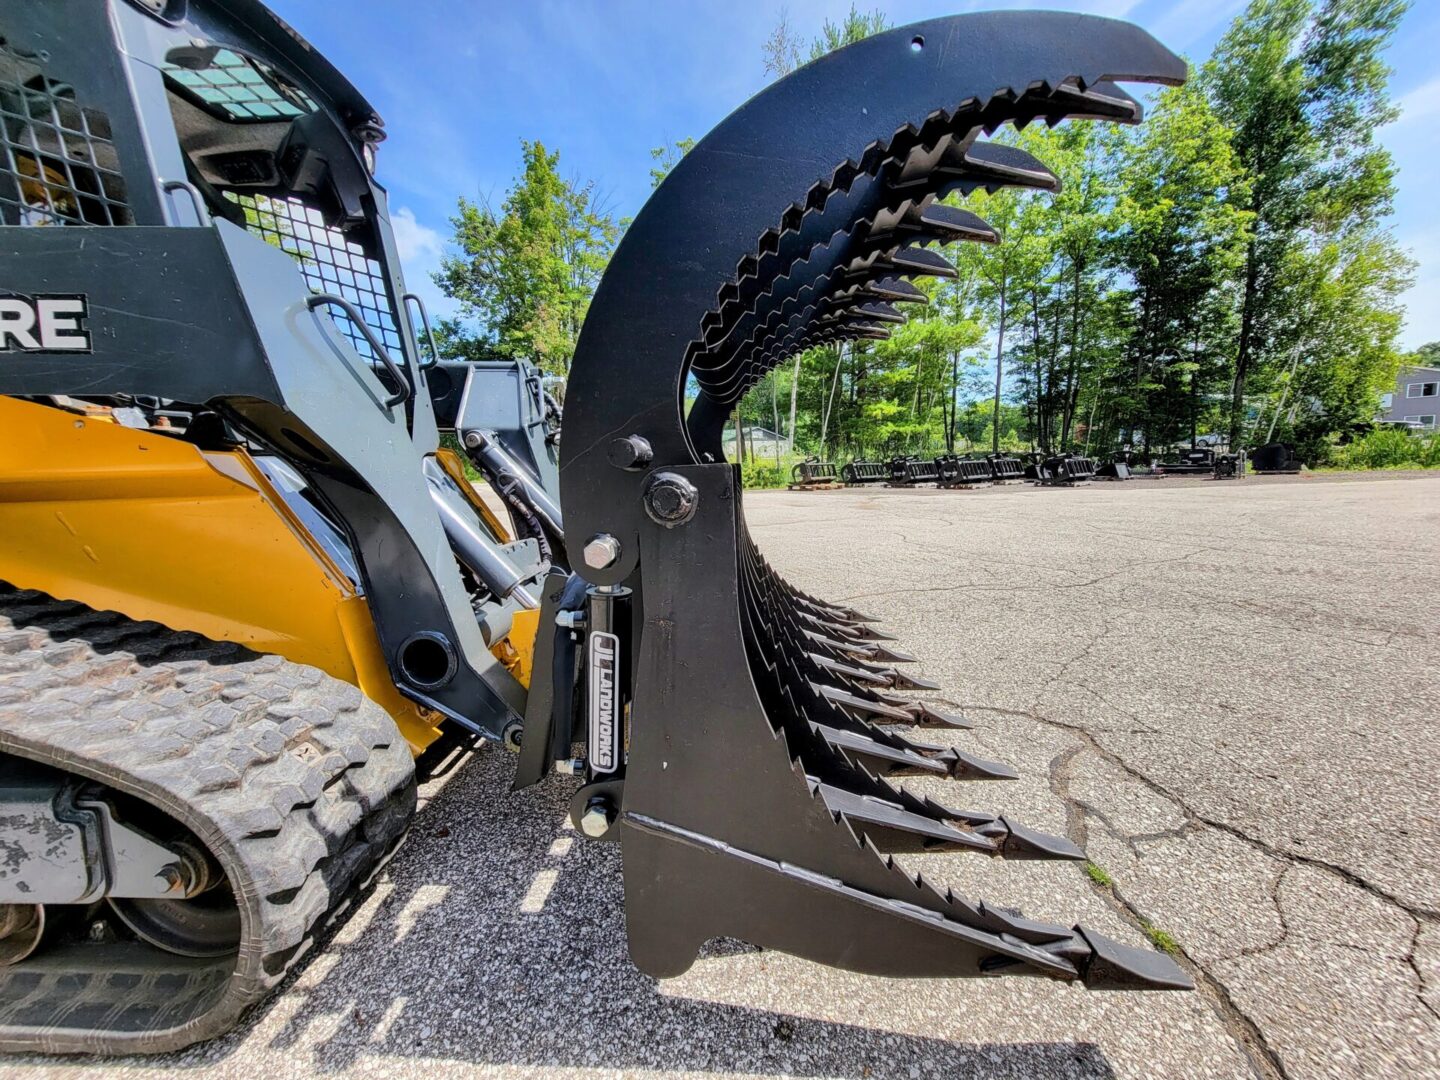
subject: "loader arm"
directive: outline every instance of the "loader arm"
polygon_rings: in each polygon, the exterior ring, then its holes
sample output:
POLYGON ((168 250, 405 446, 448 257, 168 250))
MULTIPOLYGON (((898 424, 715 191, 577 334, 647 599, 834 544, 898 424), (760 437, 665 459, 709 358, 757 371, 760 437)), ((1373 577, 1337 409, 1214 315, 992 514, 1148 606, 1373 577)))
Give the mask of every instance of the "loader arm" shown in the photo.
POLYGON ((943 198, 1005 187, 1054 190, 1056 177, 1026 153, 982 139, 1002 125, 1078 118, 1139 122, 1141 107, 1116 82, 1181 83, 1187 66, 1137 27, 1071 14, 1010 12, 940 18, 877 35, 811 63, 749 100, 684 157, 631 224, 599 287, 577 348, 569 386, 560 482, 570 548, 590 588, 591 640, 601 611, 632 610, 634 656, 613 655, 633 643, 606 635, 599 663, 591 646, 587 781, 572 804, 586 831, 622 844, 630 953, 641 968, 660 977, 684 971, 708 938, 725 935, 853 970, 893 976, 1042 975, 1099 986, 1186 988, 1190 981, 1166 955, 1115 943, 1082 926, 1048 925, 942 888, 904 870, 892 854, 938 848, 1022 859, 1083 857, 1074 845, 994 814, 952 810, 904 791, 889 775, 947 776, 965 784, 1015 775, 1005 766, 901 737, 884 724, 965 725, 904 692, 929 686, 880 661, 898 659, 864 615, 798 592, 768 567, 745 528, 739 471, 720 454, 720 427, 748 388, 790 355, 823 342, 884 338, 902 316, 893 303, 923 299, 912 278, 955 273, 941 252, 949 243, 1000 241, 988 224, 943 198), (687 416, 687 379, 700 389, 687 416))

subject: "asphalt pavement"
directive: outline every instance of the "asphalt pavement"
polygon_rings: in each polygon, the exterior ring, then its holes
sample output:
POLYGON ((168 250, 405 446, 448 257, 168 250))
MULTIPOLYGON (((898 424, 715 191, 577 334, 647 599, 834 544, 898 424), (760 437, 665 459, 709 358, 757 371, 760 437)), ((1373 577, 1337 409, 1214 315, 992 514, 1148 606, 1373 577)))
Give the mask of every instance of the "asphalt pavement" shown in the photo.
MULTIPOLYGON (((498 749, 456 754, 426 786, 411 839, 337 935, 240 1032, 179 1054, 134 1060, 4 1058, 4 1076, 234 1076, 443 1076, 1156 1077, 1336 1077, 1440 1075, 1440 475, 1143 481, 1040 490, 1026 484, 971 491, 860 489, 746 494, 750 529, 769 559, 800 588, 879 615, 976 729, 935 737, 1017 766, 1021 780, 968 786, 962 801, 1080 841, 1092 864, 1003 863, 951 854, 907 860, 960 892, 1067 925, 1082 921, 1129 943, 1173 946, 1199 985, 1194 993, 1107 994, 1038 979, 945 982, 868 979, 720 941, 684 976, 656 983, 626 961, 619 851, 576 835, 564 820, 570 782, 555 777, 524 793, 509 792, 514 760, 498 749)), ((943 781, 905 780, 906 785, 957 801, 943 781)))

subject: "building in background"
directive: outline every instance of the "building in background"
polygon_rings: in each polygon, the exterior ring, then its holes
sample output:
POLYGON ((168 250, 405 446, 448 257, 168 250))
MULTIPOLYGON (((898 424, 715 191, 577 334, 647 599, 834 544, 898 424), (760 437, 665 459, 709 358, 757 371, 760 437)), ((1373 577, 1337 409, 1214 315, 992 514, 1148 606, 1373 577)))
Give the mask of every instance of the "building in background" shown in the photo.
POLYGON ((1437 429, 1437 418, 1440 414, 1440 367, 1427 367, 1403 366, 1398 374, 1395 390, 1382 396, 1380 412, 1376 418, 1379 422, 1415 425, 1431 430, 1437 429))

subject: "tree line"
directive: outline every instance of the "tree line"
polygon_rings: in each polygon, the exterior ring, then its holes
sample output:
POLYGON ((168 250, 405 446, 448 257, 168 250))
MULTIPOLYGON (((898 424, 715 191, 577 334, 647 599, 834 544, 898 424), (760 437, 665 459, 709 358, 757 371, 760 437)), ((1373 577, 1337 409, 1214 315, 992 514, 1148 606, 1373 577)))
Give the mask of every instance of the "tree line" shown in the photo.
MULTIPOLYGON (((1414 266, 1383 224, 1395 194, 1395 167, 1376 130, 1397 116, 1383 55, 1407 8, 1407 0, 1252 0, 1185 86, 1159 90, 1139 127, 1077 122, 996 134, 1046 163, 1061 181, 1055 194, 1003 189, 964 200, 1003 235, 1000 245, 960 244, 945 250, 958 276, 920 281, 930 300, 887 340, 815 349, 781 365, 753 389, 738 410, 740 426, 766 427, 792 440, 794 450, 835 458, 1004 449, 1159 452, 1209 434, 1239 447, 1284 438, 1316 462, 1370 421, 1404 358, 1396 345, 1403 318, 1398 298, 1410 282, 1414 266)), ((500 205, 460 198, 453 222, 453 249, 435 280, 459 304, 463 319, 442 322, 442 350, 452 356, 522 355, 563 376, 591 296, 625 224, 597 200, 594 185, 562 176, 556 151, 524 142, 521 172, 500 205)), ((884 13, 852 10, 807 44, 783 15, 764 48, 764 68, 771 77, 890 26, 884 13)), ((651 152, 656 185, 694 143, 684 140, 651 152)))

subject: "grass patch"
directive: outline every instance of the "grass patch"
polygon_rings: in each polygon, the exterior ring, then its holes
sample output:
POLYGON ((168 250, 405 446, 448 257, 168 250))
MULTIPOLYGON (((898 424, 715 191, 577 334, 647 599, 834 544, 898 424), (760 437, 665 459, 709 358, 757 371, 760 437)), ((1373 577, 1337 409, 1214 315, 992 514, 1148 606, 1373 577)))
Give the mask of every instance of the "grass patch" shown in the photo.
POLYGON ((1159 949, 1173 956, 1180 955, 1180 947, 1178 941, 1168 932, 1151 924, 1147 921, 1142 920, 1142 929, 1149 940, 1159 949))
MULTIPOLYGON (((1181 956, 1180 945, 1173 935, 1167 931, 1156 926, 1135 911, 1131 910, 1140 923, 1142 931, 1150 942, 1158 949, 1172 956, 1181 956)), ((1087 875, 1093 883, 1114 895, 1114 881, 1109 872, 1095 862, 1087 860, 1084 868, 1087 875)))

